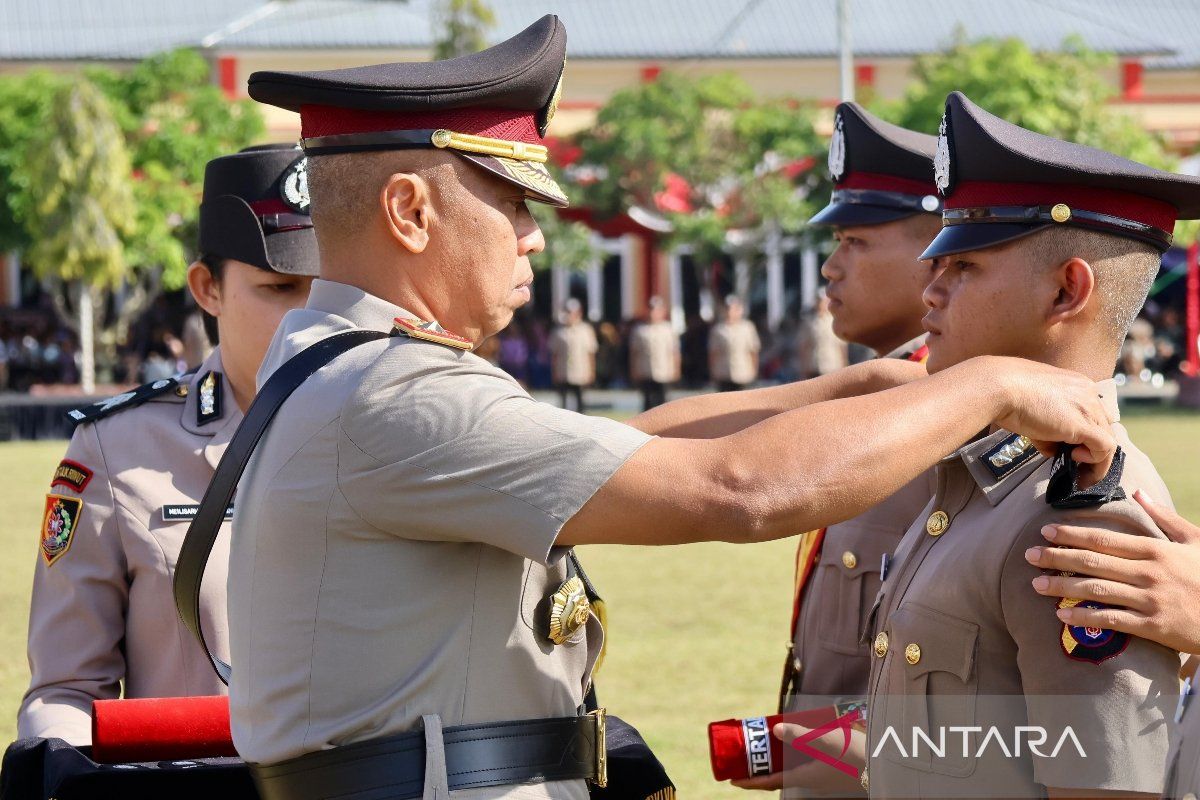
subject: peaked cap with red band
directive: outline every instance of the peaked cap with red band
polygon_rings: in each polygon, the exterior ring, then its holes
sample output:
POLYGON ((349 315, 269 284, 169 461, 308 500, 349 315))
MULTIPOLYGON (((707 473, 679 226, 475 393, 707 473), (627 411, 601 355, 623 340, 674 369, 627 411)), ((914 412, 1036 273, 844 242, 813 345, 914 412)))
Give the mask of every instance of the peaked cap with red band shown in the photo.
POLYGON ((1038 134, 1003 120, 980 108, 958 91, 948 95, 935 162, 935 179, 944 197, 943 229, 921 256, 922 260, 996 246, 1057 225, 1085 228, 1145 242, 1162 252, 1170 248, 1175 220, 1200 218, 1200 179, 1158 170, 1104 151, 1038 134))
POLYGON ((316 240, 309 214, 306 159, 299 149, 284 143, 247 148, 239 153, 214 159, 206 165, 202 200, 199 216, 199 250, 203 254, 244 262, 265 270, 294 275, 313 276, 318 274, 319 263, 316 240))
POLYGON ((515 37, 478 53, 437 62, 404 62, 316 72, 255 72, 249 77, 248 90, 253 99, 300 113, 303 149, 309 156, 395 149, 428 148, 447 149, 525 190, 528 198, 564 207, 568 200, 547 169, 548 152, 542 139, 558 104, 566 51, 566 30, 555 15, 546 15, 515 37))
POLYGON ((808 221, 812 225, 868 225, 884 223, 922 213, 940 213, 941 201, 933 181, 933 159, 938 138, 909 130, 884 121, 866 111, 856 103, 844 102, 837 106, 829 155, 829 170, 835 187, 829 204, 808 221))

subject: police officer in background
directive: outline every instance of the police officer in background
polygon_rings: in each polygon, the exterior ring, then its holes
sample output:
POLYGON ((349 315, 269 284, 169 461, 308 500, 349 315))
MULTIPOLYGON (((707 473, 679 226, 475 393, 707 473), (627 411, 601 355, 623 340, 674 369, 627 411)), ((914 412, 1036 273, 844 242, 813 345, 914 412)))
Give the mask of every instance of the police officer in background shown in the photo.
POLYGON ((552 360, 552 372, 553 382, 560 395, 562 407, 581 413, 585 411, 583 396, 584 389, 595 381, 595 365, 598 343, 594 329, 584 318, 582 305, 577 298, 569 298, 564 305, 562 323, 552 332, 549 343, 552 360), (569 403, 569 398, 573 398, 573 404, 569 403))
MULTIPOLYGON (((830 203, 810 220, 810 224, 832 227, 837 246, 822 267, 835 331, 841 339, 869 347, 882 357, 903 359, 923 363, 928 352, 921 322, 925 309, 921 293, 937 273, 932 263, 917 259, 941 228, 941 204, 933 178, 933 160, 938 138, 897 127, 873 116, 854 103, 843 103, 837 108, 828 168, 836 185, 830 203)), ((895 546, 934 492, 933 474, 928 471, 867 512, 847 521, 803 534, 798 545, 792 626, 780 697, 780 711, 794 711, 826 705, 831 697, 865 697, 870 671, 870 649, 858 639, 895 546)), ((781 789, 781 773, 737 782, 742 788, 781 789)))
POLYGON ((1078 442, 1077 456, 1108 462, 1112 449, 1102 408, 1083 377, 1013 359, 982 359, 918 381, 919 366, 880 361, 803 384, 689 399, 662 406, 628 425, 537 403, 509 376, 469 352, 506 326, 529 297, 529 255, 545 246, 526 201, 567 203, 547 169, 543 137, 558 100, 565 59, 566 30, 548 15, 512 39, 477 54, 432 64, 404 63, 313 73, 254 73, 250 96, 300 113, 323 266, 305 308, 285 317, 260 372, 262 381, 290 373, 294 355, 337 334, 365 329, 393 334, 356 347, 314 372, 283 402, 241 479, 230 564, 231 721, 234 741, 268 800, 379 792, 395 797, 584 798, 587 780, 603 782, 602 715, 581 715, 603 634, 569 547, 586 543, 666 544, 715 539, 744 542, 780 537, 858 514, 931 466, 946 446, 994 422, 1025 430, 1034 440, 1078 442))
POLYGON ((630 349, 630 373, 632 382, 640 387, 643 397, 643 410, 648 410, 665 403, 667 387, 679 380, 681 363, 680 342, 668 317, 668 310, 661 297, 653 297, 648 301, 649 313, 647 321, 636 326, 631 334, 630 349))
POLYGON ((758 360, 761 343, 754 323, 744 317, 745 309, 740 297, 730 295, 725 298, 723 317, 710 331, 708 341, 710 375, 720 391, 732 391, 744 389, 754 383, 758 376, 758 360))
MULTIPOLYGON (((78 746, 90 743, 92 700, 125 697, 212 695, 225 691, 200 647, 184 629, 172 607, 172 573, 182 539, 225 448, 255 393, 255 374, 281 316, 304 303, 317 268, 317 250, 309 217, 304 154, 282 144, 214 159, 206 168, 200 218, 199 259, 187 269, 188 286, 204 314, 210 340, 221 343, 193 373, 151 384, 71 413, 77 425, 66 455, 53 474, 44 512, 30 614, 28 649, 32 680, 18 713, 19 737, 58 737, 78 746)), ((228 542, 224 538, 212 573, 204 584, 203 609, 206 628, 219 652, 227 652, 225 578, 228 542)))

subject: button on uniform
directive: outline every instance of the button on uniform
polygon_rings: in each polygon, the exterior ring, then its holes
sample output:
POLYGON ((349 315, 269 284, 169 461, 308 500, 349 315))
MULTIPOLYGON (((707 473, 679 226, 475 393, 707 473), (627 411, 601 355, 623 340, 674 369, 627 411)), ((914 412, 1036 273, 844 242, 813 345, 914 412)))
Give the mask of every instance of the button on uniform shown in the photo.
POLYGON ((905 649, 905 658, 908 664, 915 665, 921 660, 921 649, 919 645, 915 643, 909 643, 905 649))
POLYGON ((852 570, 857 566, 858 560, 856 555, 850 551, 845 551, 841 557, 843 566, 847 569, 852 570))
POLYGON ((885 631, 881 631, 877 635, 874 641, 873 651, 877 657, 882 658, 887 654, 889 646, 889 639, 888 635, 885 631))
POLYGON ((929 535, 934 536, 939 536, 947 530, 951 521, 948 516, 944 511, 938 510, 929 516, 926 523, 926 529, 929 535))

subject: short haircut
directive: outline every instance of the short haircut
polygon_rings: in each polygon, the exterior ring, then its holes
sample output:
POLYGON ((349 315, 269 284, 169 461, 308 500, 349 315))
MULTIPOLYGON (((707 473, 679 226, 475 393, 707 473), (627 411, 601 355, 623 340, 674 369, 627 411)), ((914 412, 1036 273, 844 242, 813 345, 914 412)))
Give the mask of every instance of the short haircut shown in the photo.
POLYGON ((1039 231, 1018 242, 1023 249, 1046 267, 1055 267, 1074 257, 1081 258, 1092 267, 1095 278, 1095 291, 1100 303, 1101 317, 1109 342, 1120 347, 1146 300, 1160 267, 1161 255, 1153 246, 1133 239, 1083 228, 1054 226, 1039 231))
POLYGON ((353 234, 378 214, 379 193, 389 177, 394 173, 409 172, 421 174, 430 180, 449 177, 462 159, 436 151, 414 150, 375 151, 311 156, 308 163, 308 176, 311 204, 311 214, 319 239, 323 236, 353 234))

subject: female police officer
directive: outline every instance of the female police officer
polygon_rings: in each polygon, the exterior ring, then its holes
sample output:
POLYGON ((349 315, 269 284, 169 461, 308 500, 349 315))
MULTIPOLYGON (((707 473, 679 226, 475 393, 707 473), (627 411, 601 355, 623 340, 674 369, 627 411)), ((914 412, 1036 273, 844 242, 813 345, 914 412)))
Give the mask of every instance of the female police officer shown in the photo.
MULTIPOLYGON (((304 303, 318 264, 308 208, 306 161, 298 150, 276 144, 218 158, 207 164, 200 216, 200 258, 188 268, 188 286, 204 313, 209 337, 221 343, 195 371, 176 379, 161 380, 70 414, 78 423, 67 452, 51 479, 40 534, 41 544, 34 580, 28 646, 32 680, 17 717, 20 737, 60 737, 76 745, 90 742, 91 701, 119 696, 142 697, 216 694, 224 691, 202 651, 180 624, 171 602, 171 581, 180 543, 220 457, 254 395, 256 372, 281 316, 304 303)), ((204 621, 219 651, 225 651, 224 559, 204 585, 204 621)))

